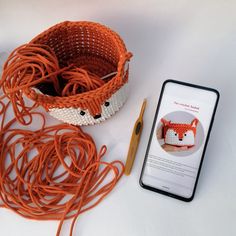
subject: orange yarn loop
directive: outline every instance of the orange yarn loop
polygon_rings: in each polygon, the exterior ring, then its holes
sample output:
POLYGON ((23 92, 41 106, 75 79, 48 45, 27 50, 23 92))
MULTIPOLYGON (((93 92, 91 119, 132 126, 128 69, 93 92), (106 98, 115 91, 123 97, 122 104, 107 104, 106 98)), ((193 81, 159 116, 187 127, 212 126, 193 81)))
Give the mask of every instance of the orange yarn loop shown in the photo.
POLYGON ((75 68, 77 67, 74 68, 63 72, 62 75, 63 79, 67 80, 66 84, 62 91, 61 96, 68 96, 75 95, 79 93, 87 92, 98 88, 104 85, 105 83, 103 80, 94 74, 81 68, 75 68))
POLYGON ((64 124, 46 127, 46 122, 44 117, 41 113, 31 112, 25 115, 21 111, 21 117, 18 116, 19 121, 26 119, 22 116, 29 116, 29 121, 24 123, 29 125, 34 121, 38 122, 37 116, 41 117, 42 121, 42 125, 40 129, 36 130, 24 130, 21 128, 15 128, 17 125, 17 117, 5 123, 7 113, 11 112, 10 106, 14 100, 6 105, 1 101, 1 110, 0 153, 0 201, 2 201, 1 207, 6 207, 23 216, 30 219, 45 220, 60 220, 58 231, 56 235, 60 235, 61 228, 65 219, 73 218, 70 233, 72 235, 75 222, 79 215, 97 205, 113 188, 122 175, 124 170, 123 162, 118 161, 114 161, 110 163, 105 162, 101 159, 105 153, 107 147, 103 146, 97 155, 95 144, 91 137, 82 131, 81 128, 64 124), (107 183, 107 176, 113 173, 113 178, 107 183))
POLYGON ((62 97, 76 95, 94 90, 104 85, 106 82, 93 73, 82 68, 77 67, 72 64, 63 68, 59 68, 58 60, 55 54, 50 47, 44 45, 28 43, 19 47, 12 52, 4 65, 2 78, 0 82, 0 86, 5 94, 2 98, 7 97, 12 101, 13 108, 17 118, 23 124, 25 124, 24 117, 22 114, 29 114, 30 110, 35 106, 40 105, 40 101, 37 97, 41 96, 54 100, 58 97, 62 97), (23 97, 24 94, 36 101, 32 107, 26 107, 23 97), (37 91, 36 93, 36 88, 44 94, 42 95, 37 91))
POLYGON ((2 203, 0 206, 8 208, 26 218, 40 220, 60 220, 58 231, 56 235, 60 235, 61 228, 65 219, 73 218, 70 233, 72 235, 75 221, 79 215, 97 205, 113 188, 123 173, 123 163, 119 161, 115 161, 108 163, 101 160, 107 149, 104 145, 98 154, 95 144, 91 137, 82 131, 81 128, 64 124, 46 127, 46 122, 44 117, 41 113, 33 112, 30 114, 35 118, 42 118, 42 125, 40 129, 36 130, 25 130, 17 128, 13 128, 17 123, 17 119, 15 118, 5 124, 4 120, 10 103, 5 106, 1 101, 2 108, 1 113, 2 119, 0 137, 0 199, 2 203), (113 178, 108 183, 106 177, 113 173, 113 178))
POLYGON ((79 215, 97 205, 113 188, 122 175, 124 167, 122 162, 116 161, 109 163, 101 160, 107 148, 103 146, 98 154, 95 144, 91 137, 82 131, 81 128, 64 124, 46 127, 44 117, 41 113, 31 112, 32 117, 39 116, 42 120, 42 127, 37 130, 24 130, 17 128, 11 128, 17 124, 17 119, 15 118, 5 124, 4 121, 9 103, 5 106, 1 101, 2 108, 1 113, 3 119, 1 124, 0 141, 0 199, 2 202, 1 206, 10 209, 26 218, 40 220, 60 220, 58 231, 56 235, 60 235, 62 224, 65 219, 73 218, 70 233, 71 236, 75 221, 79 215), (107 176, 113 173, 113 178, 107 183, 107 176))
MULTIPOLYGON (((113 188, 124 172, 124 166, 122 162, 117 160, 110 163, 101 160, 106 151, 106 146, 102 146, 101 150, 97 153, 95 144, 92 138, 79 127, 66 124, 61 124, 47 127, 44 115, 34 110, 38 105, 48 103, 58 105, 62 99, 72 99, 79 95, 91 93, 96 90, 108 85, 107 90, 111 85, 111 92, 121 86, 120 80, 115 80, 115 84, 101 80, 102 75, 75 63, 70 63, 63 66, 61 60, 52 48, 43 44, 30 43, 20 47, 13 51, 4 65, 2 78, 0 82, 0 86, 4 94, 0 99, 1 108, 0 113, 1 120, 0 143, 0 206, 7 208, 26 218, 40 220, 60 220, 56 236, 59 236, 65 219, 73 218, 70 230, 70 236, 72 236, 75 222, 79 215, 97 205, 113 188), (51 86, 56 96, 40 94, 35 88, 42 90, 46 89, 51 86), (38 129, 32 127, 41 120, 42 124, 38 129), (26 100, 24 94, 34 100, 33 104, 26 100), (15 116, 12 120, 8 119, 14 111, 15 116), (28 127, 22 129, 22 124, 28 127)), ((116 76, 121 76, 119 68, 116 76)), ((92 63, 89 68, 93 68, 92 63)), ((82 107, 84 103, 80 102, 82 107)))

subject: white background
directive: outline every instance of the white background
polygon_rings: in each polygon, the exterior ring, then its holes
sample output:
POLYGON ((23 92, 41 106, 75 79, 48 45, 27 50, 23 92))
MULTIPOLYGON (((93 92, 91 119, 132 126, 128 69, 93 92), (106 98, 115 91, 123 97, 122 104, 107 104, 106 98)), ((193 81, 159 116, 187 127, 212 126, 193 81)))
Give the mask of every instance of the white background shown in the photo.
MULTIPOLYGON (((236 235, 235 221, 236 217, 236 106, 236 13, 236 0, 159 0, 107 1, 90 0, 82 1, 60 0, 23 1, 0 0, 0 60, 4 60, 5 56, 15 47, 28 41, 43 30, 56 23, 66 20, 88 20, 97 21, 109 26, 118 32, 125 41, 128 48, 134 55, 130 68, 130 95, 127 102, 120 112, 112 118, 101 125, 85 128, 95 139, 98 145, 107 144, 108 148, 107 159, 118 159, 125 160, 132 128, 139 111, 143 98, 147 96, 148 104, 144 119, 144 128, 141 141, 132 173, 130 177, 123 177, 112 193, 98 206, 80 217, 76 225, 76 235, 85 236, 174 236, 223 235, 232 236, 236 235), (191 203, 186 203, 141 189, 138 182, 158 98, 163 81, 171 78, 217 88, 221 94, 220 102, 195 197, 191 203)), ((0 209, 0 235, 7 236, 51 236, 56 234, 57 222, 43 222, 26 220, 5 209, 0 209)), ((63 231, 67 236, 69 222, 67 222, 63 231)))

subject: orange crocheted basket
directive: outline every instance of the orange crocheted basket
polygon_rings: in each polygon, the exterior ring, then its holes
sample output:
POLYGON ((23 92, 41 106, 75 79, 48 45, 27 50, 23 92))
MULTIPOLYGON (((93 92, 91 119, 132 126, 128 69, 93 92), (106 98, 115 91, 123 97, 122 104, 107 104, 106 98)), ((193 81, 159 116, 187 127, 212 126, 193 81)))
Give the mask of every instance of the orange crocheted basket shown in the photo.
POLYGON ((117 33, 106 27, 100 24, 91 22, 70 22, 66 21, 56 25, 43 32, 33 39, 30 43, 47 45, 54 51, 59 63, 60 68, 65 67, 72 63, 79 67, 84 68, 101 78, 110 77, 101 87, 93 90, 77 94, 63 97, 50 95, 41 93, 39 90, 30 88, 25 92, 27 96, 33 100, 38 104, 43 106, 52 116, 64 122, 76 125, 85 125, 99 123, 111 116, 122 107, 127 97, 128 68, 128 62, 132 55, 131 53, 127 51, 124 43, 117 33))

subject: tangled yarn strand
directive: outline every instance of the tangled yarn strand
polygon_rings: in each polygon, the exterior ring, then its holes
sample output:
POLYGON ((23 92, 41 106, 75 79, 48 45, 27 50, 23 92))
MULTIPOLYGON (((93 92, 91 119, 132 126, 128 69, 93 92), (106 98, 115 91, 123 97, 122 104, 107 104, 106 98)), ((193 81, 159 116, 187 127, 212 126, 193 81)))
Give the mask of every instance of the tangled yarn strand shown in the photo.
POLYGON ((66 124, 47 126, 45 116, 41 113, 33 110, 38 106, 37 102, 29 105, 24 96, 41 83, 50 83, 58 94, 62 94, 63 90, 58 80, 58 75, 63 75, 70 86, 64 90, 64 94, 75 93, 82 84, 82 90, 88 91, 104 84, 96 75, 75 68, 72 64, 64 68, 60 68, 54 52, 44 45, 28 44, 20 47, 13 51, 5 63, 0 85, 4 94, 0 99, 0 116, 1 120, 0 141, 0 206, 9 209, 26 218, 38 220, 59 220, 56 236, 60 235, 63 224, 66 219, 72 219, 70 234, 72 236, 75 223, 79 215, 100 203, 112 190, 121 177, 124 171, 124 165, 120 160, 109 162, 102 160, 107 148, 103 145, 98 154, 95 143, 90 135, 86 133, 79 127, 66 124), (13 110, 15 116, 9 120, 13 110), (41 125, 37 128, 33 128, 36 123, 41 125))

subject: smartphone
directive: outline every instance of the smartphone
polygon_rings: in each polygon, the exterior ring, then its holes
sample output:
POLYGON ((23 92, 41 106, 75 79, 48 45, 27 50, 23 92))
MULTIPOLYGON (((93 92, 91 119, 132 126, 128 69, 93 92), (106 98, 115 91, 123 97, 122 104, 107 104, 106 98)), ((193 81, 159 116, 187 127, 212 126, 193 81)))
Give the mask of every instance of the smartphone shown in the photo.
POLYGON ((220 94, 217 90, 201 86, 173 80, 167 80, 163 84, 159 101, 155 115, 150 137, 146 153, 140 178, 140 184, 143 188, 167 195, 185 201, 191 201, 194 196, 202 164, 210 134, 220 94))

